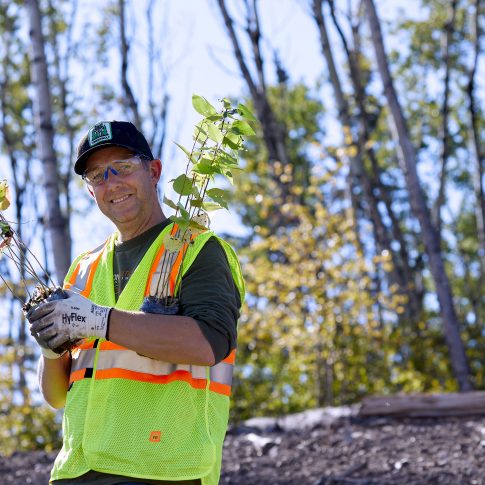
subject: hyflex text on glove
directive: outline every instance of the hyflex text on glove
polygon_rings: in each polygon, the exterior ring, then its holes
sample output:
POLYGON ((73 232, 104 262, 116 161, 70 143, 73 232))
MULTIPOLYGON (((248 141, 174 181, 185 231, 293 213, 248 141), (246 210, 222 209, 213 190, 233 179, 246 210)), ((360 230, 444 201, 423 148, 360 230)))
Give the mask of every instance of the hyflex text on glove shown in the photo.
POLYGON ((37 341, 42 341, 49 349, 56 349, 66 342, 89 337, 106 338, 108 327, 109 316, 111 308, 95 304, 81 295, 66 289, 67 298, 43 303, 30 312, 27 316, 30 323, 30 331, 37 341))

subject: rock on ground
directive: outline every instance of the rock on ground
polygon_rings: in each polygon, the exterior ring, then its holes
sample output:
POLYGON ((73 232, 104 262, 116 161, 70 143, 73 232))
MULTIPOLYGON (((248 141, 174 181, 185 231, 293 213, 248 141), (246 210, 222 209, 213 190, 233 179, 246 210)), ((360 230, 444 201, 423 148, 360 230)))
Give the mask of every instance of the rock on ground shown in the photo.
MULTIPOLYGON (((378 418, 363 420, 350 416, 341 416, 331 419, 316 420, 314 416, 305 422, 297 419, 288 422, 273 420, 256 423, 247 422, 243 425, 229 430, 224 447, 223 470, 220 483, 235 485, 374 485, 398 485, 441 484, 446 485, 485 484, 485 417, 400 419, 378 418)), ((48 483, 49 471, 56 453, 33 452, 29 453, 16 453, 10 457, 0 456, 0 484, 23 485, 27 484, 42 485, 48 483)))

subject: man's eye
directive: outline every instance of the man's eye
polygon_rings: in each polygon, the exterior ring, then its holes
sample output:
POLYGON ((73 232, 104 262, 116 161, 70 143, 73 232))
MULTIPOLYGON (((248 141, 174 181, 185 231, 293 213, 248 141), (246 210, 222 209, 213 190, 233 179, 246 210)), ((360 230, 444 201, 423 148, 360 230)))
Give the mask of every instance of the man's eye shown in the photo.
POLYGON ((98 182, 102 180, 103 178, 103 172, 101 171, 95 171, 93 172, 88 174, 88 179, 92 181, 93 182, 98 182))
POLYGON ((113 168, 117 171, 122 174, 127 173, 131 171, 133 167, 133 164, 129 162, 121 162, 114 164, 113 168))

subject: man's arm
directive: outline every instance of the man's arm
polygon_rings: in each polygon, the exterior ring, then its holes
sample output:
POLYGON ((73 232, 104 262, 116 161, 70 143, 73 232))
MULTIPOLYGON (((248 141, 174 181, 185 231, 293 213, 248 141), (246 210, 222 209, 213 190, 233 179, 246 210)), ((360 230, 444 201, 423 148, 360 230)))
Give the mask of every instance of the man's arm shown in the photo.
MULTIPOLYGON (((109 331, 109 338, 112 342, 135 351, 141 355, 159 360, 175 363, 209 366, 213 365, 215 361, 211 346, 202 333, 196 321, 190 317, 178 316, 167 316, 137 312, 127 312, 113 309, 110 314, 109 331)), ((51 406, 58 409, 64 407, 69 384, 71 361, 70 355, 67 351, 63 356, 54 360, 41 355, 38 366, 38 375, 39 387, 44 398, 51 406)))
POLYGON ((55 359, 50 359, 42 355, 40 358, 38 366, 38 375, 39 387, 44 398, 53 408, 62 408, 65 404, 67 391, 69 386, 69 380, 71 364, 71 355, 67 352, 59 358, 55 359))
POLYGON ((210 366, 215 363, 214 355, 210 344, 204 336, 197 323, 193 318, 184 316, 169 316, 138 312, 130 312, 113 309, 110 314, 109 321, 109 332, 108 337, 110 341, 128 348, 144 356, 163 361, 174 363, 210 366))
POLYGON ((88 337, 108 338, 112 342, 133 350, 144 356, 167 362, 209 366, 221 360, 235 347, 237 318, 239 314, 240 300, 238 291, 235 286, 224 251, 216 240, 210 240, 202 249, 188 273, 184 276, 180 304, 183 315, 165 315, 136 312, 122 311, 98 305, 78 294, 66 289, 68 298, 44 303, 29 316, 32 334, 45 343, 48 348, 55 349, 67 341, 88 337))

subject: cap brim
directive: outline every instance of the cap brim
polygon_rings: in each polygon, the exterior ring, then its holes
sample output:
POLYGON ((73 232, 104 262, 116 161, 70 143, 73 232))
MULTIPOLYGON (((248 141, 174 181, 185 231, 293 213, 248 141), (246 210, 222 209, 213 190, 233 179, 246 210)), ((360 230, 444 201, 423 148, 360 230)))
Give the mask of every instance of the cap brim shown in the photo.
POLYGON ((133 151, 137 151, 134 148, 125 144, 108 142, 106 143, 100 143, 84 152, 82 156, 77 159, 74 165, 74 170, 76 174, 81 175, 84 173, 87 159, 95 152, 102 148, 113 147, 113 146, 125 148, 133 151))

